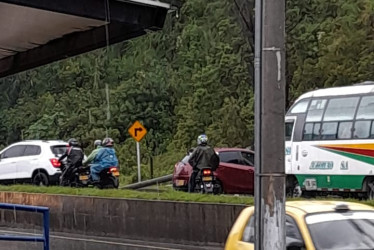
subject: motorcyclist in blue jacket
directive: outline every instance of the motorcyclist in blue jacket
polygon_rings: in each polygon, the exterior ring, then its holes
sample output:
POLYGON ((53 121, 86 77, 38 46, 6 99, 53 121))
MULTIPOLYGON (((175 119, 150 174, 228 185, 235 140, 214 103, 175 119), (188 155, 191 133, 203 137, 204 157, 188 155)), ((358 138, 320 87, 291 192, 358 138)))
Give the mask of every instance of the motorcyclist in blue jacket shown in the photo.
POLYGON ((102 146, 97 153, 93 161, 92 162, 90 170, 91 174, 91 181, 96 182, 100 181, 100 178, 99 173, 103 170, 112 167, 118 167, 118 159, 115 152, 114 147, 113 149, 114 144, 114 140, 111 138, 105 138, 102 142, 102 146))

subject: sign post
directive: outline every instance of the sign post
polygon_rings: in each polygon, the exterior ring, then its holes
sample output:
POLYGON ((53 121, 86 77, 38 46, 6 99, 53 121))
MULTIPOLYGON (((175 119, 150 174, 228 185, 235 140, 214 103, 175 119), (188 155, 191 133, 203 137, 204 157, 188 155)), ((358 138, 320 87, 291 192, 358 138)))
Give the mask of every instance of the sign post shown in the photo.
POLYGON ((137 121, 132 124, 128 131, 131 136, 136 140, 137 157, 138 175, 138 182, 141 182, 141 175, 140 156, 140 143, 139 143, 147 133, 147 131, 143 125, 138 121, 137 121))
POLYGON ((138 182, 141 182, 141 172, 140 157, 140 144, 137 140, 136 144, 137 152, 137 158, 138 174, 138 182))

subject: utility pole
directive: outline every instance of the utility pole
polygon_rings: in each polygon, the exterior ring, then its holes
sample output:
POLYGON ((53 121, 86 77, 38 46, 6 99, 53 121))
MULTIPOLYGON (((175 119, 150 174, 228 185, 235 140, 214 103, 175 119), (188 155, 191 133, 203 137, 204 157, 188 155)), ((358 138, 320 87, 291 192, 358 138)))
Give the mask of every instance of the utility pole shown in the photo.
POLYGON ((285 151, 284 146, 285 130, 284 126, 285 104, 285 0, 256 0, 255 11, 255 119, 255 171, 256 175, 255 180, 255 250, 263 250, 285 249, 285 178, 284 159, 285 151))

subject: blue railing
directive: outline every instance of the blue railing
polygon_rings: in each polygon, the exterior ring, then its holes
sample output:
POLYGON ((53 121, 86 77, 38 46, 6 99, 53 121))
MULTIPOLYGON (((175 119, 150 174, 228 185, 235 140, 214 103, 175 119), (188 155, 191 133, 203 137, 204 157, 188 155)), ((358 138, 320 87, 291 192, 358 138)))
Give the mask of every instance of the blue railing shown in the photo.
POLYGON ((24 205, 9 204, 5 203, 0 203, 0 209, 5 209, 23 211, 42 213, 43 215, 43 235, 39 236, 27 236, 5 235, 0 235, 0 240, 11 241, 22 241, 43 242, 44 244, 44 250, 49 250, 49 208, 45 207, 30 206, 24 205))

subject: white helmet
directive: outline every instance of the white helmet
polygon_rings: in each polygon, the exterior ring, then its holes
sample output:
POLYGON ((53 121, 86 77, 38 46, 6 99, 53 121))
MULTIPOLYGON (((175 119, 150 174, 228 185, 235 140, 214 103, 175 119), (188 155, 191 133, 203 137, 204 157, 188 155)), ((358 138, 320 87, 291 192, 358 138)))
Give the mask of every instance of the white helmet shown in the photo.
POLYGON ((204 134, 200 135, 199 135, 197 139, 197 144, 200 145, 206 145, 208 141, 208 137, 204 134))
POLYGON ((102 144, 101 140, 95 140, 94 142, 94 146, 97 147, 102 145, 102 144))

